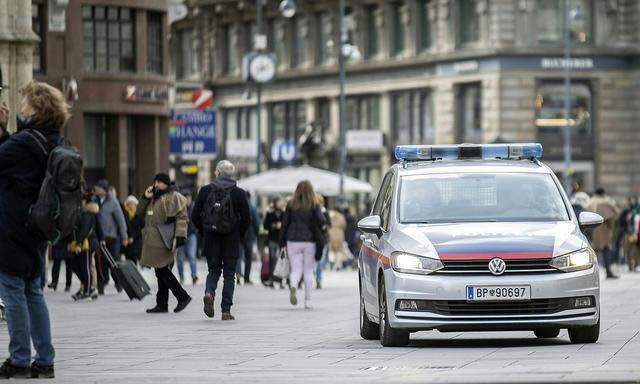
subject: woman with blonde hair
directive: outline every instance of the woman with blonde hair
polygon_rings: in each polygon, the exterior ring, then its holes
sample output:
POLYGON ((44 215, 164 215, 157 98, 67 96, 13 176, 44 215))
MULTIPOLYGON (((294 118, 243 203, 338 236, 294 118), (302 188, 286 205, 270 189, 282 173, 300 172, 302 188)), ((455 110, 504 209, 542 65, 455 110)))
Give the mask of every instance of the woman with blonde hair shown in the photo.
POLYGON ((314 275, 313 271, 316 259, 316 244, 318 233, 325 223, 325 218, 316 202, 316 198, 313 187, 309 181, 303 181, 298 184, 295 192, 286 209, 283 219, 283 239, 281 243, 285 243, 291 265, 290 282, 290 303, 295 306, 298 302, 296 288, 304 276, 305 296, 305 308, 312 309, 311 296, 314 275))
MULTIPOLYGON (((6 307, 7 328, 9 333, 9 357, 0 368, 0 378, 21 377, 54 377, 54 349, 52 344, 49 314, 40 283, 40 277, 44 264, 43 258, 47 244, 45 240, 39 238, 26 225, 29 209, 37 200, 45 175, 49 152, 61 142, 60 132, 70 117, 69 109, 61 92, 48 84, 33 81, 21 89, 22 98, 17 120, 17 132, 0 142, 0 295, 6 307), (32 342, 37 351, 32 364, 31 346, 32 342)), ((4 104, 0 109, 0 126, 4 131, 8 121, 9 110, 4 104)))

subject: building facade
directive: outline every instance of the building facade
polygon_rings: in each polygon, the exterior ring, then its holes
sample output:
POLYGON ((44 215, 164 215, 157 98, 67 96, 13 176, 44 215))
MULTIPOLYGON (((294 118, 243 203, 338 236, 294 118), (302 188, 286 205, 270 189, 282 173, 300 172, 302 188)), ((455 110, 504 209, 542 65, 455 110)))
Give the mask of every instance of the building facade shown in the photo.
POLYGON ((0 0, 0 102, 5 102, 10 108, 9 124, 8 128, 11 132, 15 130, 15 115, 19 105, 19 89, 32 79, 33 55, 34 48, 37 47, 38 37, 32 30, 31 15, 31 6, 28 1, 18 0, 0 0))
POLYGON ((67 1, 47 0, 32 0, 30 11, 34 31, 39 35, 40 41, 33 53, 33 77, 62 89, 72 107, 72 117, 64 134, 83 154, 85 161, 85 176, 89 185, 102 178, 107 178, 116 188, 121 199, 132 193, 140 194, 152 181, 154 174, 169 169, 168 148, 169 82, 169 31, 167 17, 167 2, 163 0, 71 0, 67 1))
MULTIPOLYGON (((361 0, 347 2, 346 19, 349 43, 360 51, 348 58, 347 71, 345 124, 347 131, 348 173, 376 184, 392 161, 392 148, 397 144, 515 141, 520 142, 541 141, 545 148, 543 159, 559 173, 563 170, 564 87, 562 82, 565 67, 569 66, 572 75, 571 110, 574 176, 589 190, 601 185, 618 197, 640 192, 640 133, 637 127, 640 116, 639 77, 640 29, 640 2, 632 0, 569 0, 570 14, 571 60, 563 59, 563 2, 554 0, 361 0)), ((226 1, 202 0, 198 2, 203 74, 215 94, 222 155, 228 139, 243 138, 256 140, 256 121, 259 114, 265 127, 260 138, 265 150, 264 164, 274 166, 268 149, 275 140, 298 140, 310 123, 321 128, 327 149, 323 166, 335 167, 338 124, 337 42, 339 38, 338 1, 298 1, 295 17, 286 20, 278 13, 278 1, 265 1, 265 31, 268 38, 268 50, 276 54, 278 71, 275 81, 263 87, 264 108, 257 112, 255 96, 249 96, 242 75, 243 55, 252 50, 256 11, 251 1, 226 1)), ((255 160, 246 159, 245 172, 253 173, 255 160)))

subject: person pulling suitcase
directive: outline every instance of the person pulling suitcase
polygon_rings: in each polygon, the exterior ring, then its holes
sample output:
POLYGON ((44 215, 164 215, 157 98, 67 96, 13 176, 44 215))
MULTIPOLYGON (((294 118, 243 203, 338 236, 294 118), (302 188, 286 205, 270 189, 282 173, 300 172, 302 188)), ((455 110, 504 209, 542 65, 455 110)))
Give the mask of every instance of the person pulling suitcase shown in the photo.
POLYGON ((153 185, 148 187, 141 199, 138 208, 138 215, 145 216, 145 226, 143 232, 143 244, 141 264, 154 269, 158 282, 158 290, 155 307, 147 310, 147 313, 167 313, 168 309, 169 289, 179 302, 173 311, 177 313, 185 309, 192 299, 181 285, 171 270, 175 260, 177 247, 185 245, 188 229, 187 199, 178 192, 174 184, 166 173, 160 173, 155 176, 153 185))

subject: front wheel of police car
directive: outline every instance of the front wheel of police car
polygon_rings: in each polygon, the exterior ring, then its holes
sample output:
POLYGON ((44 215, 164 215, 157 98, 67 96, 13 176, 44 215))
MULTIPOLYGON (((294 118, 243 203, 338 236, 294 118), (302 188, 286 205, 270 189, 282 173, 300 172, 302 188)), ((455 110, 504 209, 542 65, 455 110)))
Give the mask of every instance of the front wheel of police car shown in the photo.
POLYGON ((590 326, 571 328, 568 329, 569 337, 572 343, 577 344, 584 344, 595 343, 599 340, 600 326, 600 321, 599 319, 596 325, 590 326))
POLYGON ((380 280, 379 307, 379 327, 380 343, 386 347, 403 347, 408 345, 410 337, 409 331, 404 331, 391 328, 388 319, 388 309, 384 279, 380 280))

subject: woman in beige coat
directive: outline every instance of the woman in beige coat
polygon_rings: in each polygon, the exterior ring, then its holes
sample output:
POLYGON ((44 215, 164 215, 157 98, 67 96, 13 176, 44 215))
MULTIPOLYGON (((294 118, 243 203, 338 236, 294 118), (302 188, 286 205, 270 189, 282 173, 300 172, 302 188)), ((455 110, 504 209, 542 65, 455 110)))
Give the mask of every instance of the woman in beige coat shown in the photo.
POLYGON ((191 298, 181 285, 171 270, 176 256, 176 249, 186 243, 188 219, 186 198, 177 192, 168 175, 160 172, 154 179, 154 184, 145 191, 138 207, 138 215, 145 216, 145 226, 143 230, 143 246, 141 260, 141 265, 154 268, 158 283, 158 290, 155 307, 147 310, 147 313, 167 313, 168 309, 169 289, 179 302, 173 312, 180 312, 190 303, 191 298), (172 250, 166 247, 158 229, 158 225, 175 222, 175 235, 172 250))

